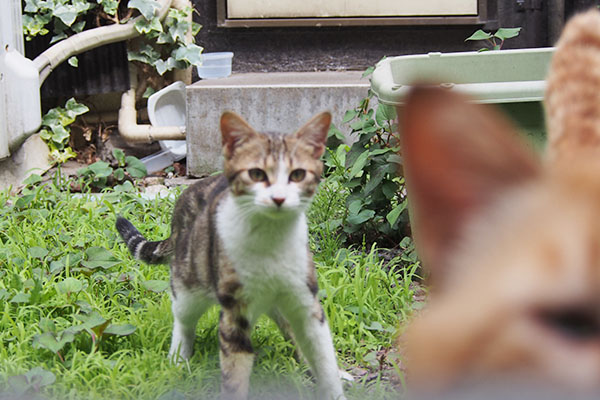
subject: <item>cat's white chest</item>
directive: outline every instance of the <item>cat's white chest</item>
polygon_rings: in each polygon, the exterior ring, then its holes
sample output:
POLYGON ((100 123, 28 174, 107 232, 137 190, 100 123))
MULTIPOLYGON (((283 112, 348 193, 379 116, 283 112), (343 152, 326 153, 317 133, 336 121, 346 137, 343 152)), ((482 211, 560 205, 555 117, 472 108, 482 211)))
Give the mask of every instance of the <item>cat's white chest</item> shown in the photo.
POLYGON ((308 232, 304 214, 299 215, 294 219, 271 220, 266 215, 264 223, 256 224, 256 219, 253 224, 247 220, 231 198, 220 205, 217 214, 217 231, 227 256, 236 271, 242 284, 249 292, 260 294, 264 297, 272 297, 285 290, 292 290, 296 287, 306 287, 308 261, 308 232))

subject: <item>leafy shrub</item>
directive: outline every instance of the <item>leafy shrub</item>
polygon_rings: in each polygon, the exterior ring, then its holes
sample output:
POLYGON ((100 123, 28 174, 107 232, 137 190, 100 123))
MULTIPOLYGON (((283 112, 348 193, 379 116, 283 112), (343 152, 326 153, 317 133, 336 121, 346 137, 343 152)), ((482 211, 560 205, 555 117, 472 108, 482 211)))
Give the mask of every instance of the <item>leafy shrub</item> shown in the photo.
POLYGON ((501 49, 506 39, 514 38, 520 34, 521 27, 514 28, 499 28, 494 34, 484 31, 480 29, 475 32, 469 37, 464 41, 484 41, 487 47, 480 48, 478 51, 499 50, 501 49))
MULTIPOLYGON (((126 5, 124 0, 25 0, 23 23, 24 34, 27 40, 52 32, 51 44, 83 31, 92 20, 98 25, 126 23, 136 12, 143 16, 135 22, 135 29, 147 39, 135 49, 129 51, 128 57, 129 61, 137 61, 150 65, 161 75, 173 69, 184 69, 192 65, 199 65, 202 48, 186 38, 186 34, 190 28, 194 37, 199 30, 200 25, 187 20, 193 9, 178 10, 171 8, 162 23, 154 14, 160 6, 156 0, 129 0, 126 5)), ((73 66, 77 66, 77 59, 73 56, 68 62, 73 66)))
MULTIPOLYGON (((351 136, 357 140, 350 146, 346 145, 344 136, 336 127, 330 130, 325 162, 328 175, 340 183, 340 189, 346 193, 346 215, 338 221, 346 236, 346 240, 352 243, 375 242, 383 246, 395 247, 408 232, 408 221, 403 177, 398 174, 401 166, 401 158, 398 154, 400 149, 397 133, 395 108, 383 104, 373 105, 373 94, 370 90, 367 96, 356 108, 345 113, 342 123, 350 123, 351 136)), ((372 68, 365 72, 364 77, 372 72, 372 68)))
POLYGON ((76 121, 77 116, 81 115, 89 111, 89 108, 83 104, 78 103, 73 97, 66 102, 65 107, 57 107, 49 110, 42 118, 42 127, 39 133, 41 138, 46 142, 50 150, 50 156, 55 162, 62 163, 76 155, 72 149, 68 145, 70 134, 70 130, 69 125, 76 121))
POLYGON ((110 164, 104 161, 99 161, 82 168, 77 171, 77 175, 79 176, 80 186, 99 190, 117 185, 123 190, 134 190, 130 180, 142 178, 148 174, 145 166, 140 160, 133 156, 126 156, 122 150, 114 148, 113 153, 117 164, 114 168, 110 164))

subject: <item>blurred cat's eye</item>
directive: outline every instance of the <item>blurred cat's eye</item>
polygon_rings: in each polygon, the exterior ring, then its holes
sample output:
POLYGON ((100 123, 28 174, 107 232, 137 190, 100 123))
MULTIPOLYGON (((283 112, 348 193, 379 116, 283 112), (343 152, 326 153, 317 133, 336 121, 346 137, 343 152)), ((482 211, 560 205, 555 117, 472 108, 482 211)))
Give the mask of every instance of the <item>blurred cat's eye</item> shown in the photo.
POLYGON ((255 182, 263 182, 267 181, 267 177, 266 172, 261 169, 257 168, 253 168, 249 170, 248 169, 248 174, 251 179, 255 182))
POLYGON ((289 180, 293 182, 298 182, 302 181, 305 177, 306 175, 306 171, 303 169, 295 169, 290 173, 289 180))

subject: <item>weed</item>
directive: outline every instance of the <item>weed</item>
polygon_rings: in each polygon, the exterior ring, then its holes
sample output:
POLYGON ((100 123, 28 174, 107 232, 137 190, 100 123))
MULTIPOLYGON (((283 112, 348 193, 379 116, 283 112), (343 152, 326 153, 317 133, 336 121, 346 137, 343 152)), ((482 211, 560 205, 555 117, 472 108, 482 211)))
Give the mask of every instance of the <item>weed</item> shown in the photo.
MULTIPOLYGON (((343 123, 350 123, 351 135, 357 140, 350 146, 344 143, 346 137, 336 128, 330 130, 325 161, 328 176, 339 184, 339 190, 346 193, 344 215, 333 220, 336 225, 343 228, 345 242, 358 244, 365 240, 369 243, 375 243, 394 248, 409 231, 403 178, 399 174, 402 161, 398 153, 400 149, 397 136, 396 113, 394 108, 383 104, 373 105, 373 93, 369 90, 368 94, 355 109, 347 111, 343 119, 343 123)), ((373 71, 369 68, 363 75, 367 76, 373 71)))
POLYGON ((42 128, 39 132, 40 136, 47 144, 49 148, 51 158, 56 162, 60 164, 77 155, 74 152, 68 145, 70 137, 70 130, 69 125, 76 121, 77 116, 81 115, 89 111, 89 107, 77 102, 73 97, 66 102, 65 107, 57 107, 49 110, 42 118, 42 128))
MULTIPOLYGON (((0 387, 14 395, 75 399, 136 398, 168 399, 195 398, 214 398, 219 391, 220 377, 217 334, 218 308, 211 309, 199 322, 195 354, 189 362, 179 366, 169 363, 167 356, 172 321, 168 291, 169 267, 148 265, 132 259, 125 245, 121 243, 113 226, 116 214, 127 216, 149 239, 167 238, 174 199, 181 189, 174 190, 174 197, 146 199, 136 190, 105 189, 102 194, 70 193, 70 183, 57 179, 43 186, 34 176, 19 196, 0 193, 0 306, 0 387)), ((393 393, 388 378, 397 374, 393 369, 392 345, 397 327, 413 309, 411 284, 416 264, 399 259, 383 260, 377 247, 360 250, 340 248, 340 240, 323 221, 327 217, 344 215, 345 195, 338 190, 340 183, 327 178, 309 213, 311 238, 321 288, 320 295, 329 320, 341 365, 345 368, 368 371, 369 384, 362 380, 347 391, 350 398, 384 398, 393 393)), ((310 398, 312 384, 305 365, 294 357, 294 346, 284 339, 272 321, 261 317, 251 338, 258 353, 251 380, 251 396, 264 399, 284 388, 293 397, 310 398)))
POLYGON ((132 191, 134 187, 131 180, 142 178, 147 175, 147 170, 144 164, 140 160, 133 156, 126 156, 122 150, 118 149, 113 149, 113 155, 117 163, 115 167, 104 161, 99 161, 82 168, 76 172, 79 177, 78 187, 83 188, 100 190, 117 185, 118 191, 132 191))
POLYGON ((518 36, 522 27, 517 27, 515 28, 500 28, 493 34, 490 32, 486 32, 480 29, 475 32, 469 37, 464 41, 484 41, 487 47, 479 48, 479 52, 491 50, 500 50, 504 44, 505 40, 518 36))

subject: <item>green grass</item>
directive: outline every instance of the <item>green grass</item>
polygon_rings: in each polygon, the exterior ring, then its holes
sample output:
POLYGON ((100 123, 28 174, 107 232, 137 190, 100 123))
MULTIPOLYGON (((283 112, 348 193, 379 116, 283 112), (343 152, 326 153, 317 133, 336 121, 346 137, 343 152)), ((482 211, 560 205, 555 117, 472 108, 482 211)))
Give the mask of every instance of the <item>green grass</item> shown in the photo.
MULTIPOLYGON (((98 197, 71 194, 64 190, 66 184, 27 187, 18 197, 0 192, 0 392, 21 393, 53 399, 102 399, 113 398, 160 399, 215 398, 218 392, 220 380, 216 326, 219 309, 213 308, 200 320, 195 354, 187 364, 176 366, 166 361, 172 320, 167 289, 168 266, 152 266, 133 260, 114 229, 115 215, 130 217, 148 238, 158 239, 167 237, 174 200, 169 198, 146 200, 137 193, 111 190, 98 197)), ((345 390, 349 398, 374 398, 395 397, 390 379, 398 383, 397 361, 390 351, 399 324, 412 310, 411 282, 415 267, 399 260, 383 263, 377 248, 345 249, 335 231, 339 226, 323 222, 342 218, 345 198, 335 183, 325 181, 309 213, 311 241, 319 276, 322 302, 328 316, 341 367, 365 378, 345 390)), ((251 397, 268 398, 275 393, 287 393, 286 398, 311 398, 313 385, 305 364, 296 360, 293 345, 284 339, 270 319, 259 319, 252 338, 258 353, 251 381, 251 397)))

